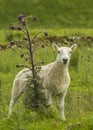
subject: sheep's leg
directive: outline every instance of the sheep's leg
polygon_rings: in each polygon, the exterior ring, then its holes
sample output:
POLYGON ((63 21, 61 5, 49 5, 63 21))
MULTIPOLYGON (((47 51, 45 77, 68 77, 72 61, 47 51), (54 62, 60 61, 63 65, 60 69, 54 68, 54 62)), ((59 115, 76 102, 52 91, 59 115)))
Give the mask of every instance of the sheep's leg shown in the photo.
POLYGON ((12 112, 13 107, 17 100, 17 98, 12 98, 10 102, 9 111, 8 117, 10 117, 10 116, 12 112))
POLYGON ((11 102, 10 100, 9 112, 8 116, 9 118, 12 112, 13 107, 22 93, 21 91, 20 93, 19 93, 16 95, 12 95, 11 102))
POLYGON ((50 91, 46 89, 45 92, 45 98, 47 102, 47 107, 52 105, 52 95, 50 91))
POLYGON ((62 120, 65 120, 64 107, 64 101, 66 93, 66 90, 65 92, 61 94, 58 98, 58 104, 57 102, 58 107, 61 117, 62 120))
POLYGON ((12 97, 10 103, 9 109, 9 113, 8 117, 11 115, 13 107, 17 101, 18 99, 25 90, 25 82, 28 80, 20 80, 22 81, 18 80, 15 80, 13 86, 12 93, 12 97), (21 86, 20 84, 21 81, 21 86))

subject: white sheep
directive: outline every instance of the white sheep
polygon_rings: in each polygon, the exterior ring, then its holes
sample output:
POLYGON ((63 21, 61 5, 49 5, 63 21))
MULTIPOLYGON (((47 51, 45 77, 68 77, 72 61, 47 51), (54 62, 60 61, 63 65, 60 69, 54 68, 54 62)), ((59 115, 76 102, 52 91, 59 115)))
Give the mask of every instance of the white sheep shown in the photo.
MULTIPOLYGON (((42 80, 42 90, 45 94, 46 100, 47 98, 48 105, 51 105, 52 103, 52 95, 57 96, 57 103, 58 107, 62 120, 65 120, 64 109, 64 100, 67 90, 68 87, 70 83, 70 78, 68 70, 69 61, 70 61, 71 54, 73 51, 77 46, 77 44, 74 44, 70 47, 59 47, 55 44, 53 44, 53 47, 56 49, 57 53, 57 57, 55 61, 47 65, 41 67, 41 69, 39 75, 42 80)), ((12 93, 12 97, 10 102, 9 115, 10 116, 12 112, 12 109, 14 105, 20 96, 26 89, 27 85, 27 81, 28 79, 27 77, 31 75, 31 70, 30 70, 27 68, 20 71, 16 76, 13 85, 12 93)))

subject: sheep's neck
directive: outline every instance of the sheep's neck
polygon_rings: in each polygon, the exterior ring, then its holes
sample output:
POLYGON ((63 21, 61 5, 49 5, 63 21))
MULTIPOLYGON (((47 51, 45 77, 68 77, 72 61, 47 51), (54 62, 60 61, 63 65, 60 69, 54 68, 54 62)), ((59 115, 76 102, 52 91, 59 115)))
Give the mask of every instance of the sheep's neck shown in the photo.
POLYGON ((56 77, 60 77, 61 78, 63 76, 68 75, 68 64, 65 64, 59 63, 56 61, 55 61, 53 66, 51 70, 51 74, 55 75, 56 77))

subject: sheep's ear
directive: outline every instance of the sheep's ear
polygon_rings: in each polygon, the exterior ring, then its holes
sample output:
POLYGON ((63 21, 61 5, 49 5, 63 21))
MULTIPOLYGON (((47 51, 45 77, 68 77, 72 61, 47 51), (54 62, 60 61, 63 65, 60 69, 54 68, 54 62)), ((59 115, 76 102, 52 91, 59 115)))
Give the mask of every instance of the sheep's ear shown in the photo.
POLYGON ((59 47, 55 44, 55 43, 52 43, 52 46, 57 52, 59 47))
POLYGON ((77 44, 74 44, 70 47, 72 51, 75 51, 76 47, 77 49, 77 44))

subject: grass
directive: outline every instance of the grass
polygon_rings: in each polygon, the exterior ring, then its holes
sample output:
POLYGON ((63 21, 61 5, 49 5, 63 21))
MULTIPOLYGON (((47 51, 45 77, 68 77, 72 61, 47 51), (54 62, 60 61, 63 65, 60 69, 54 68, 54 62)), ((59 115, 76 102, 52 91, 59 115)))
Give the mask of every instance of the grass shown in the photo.
MULTIPOLYGON (((14 67, 20 63, 24 63, 24 59, 20 58, 20 53, 24 50, 12 49, 8 49, 4 51, 0 51, 0 130, 92 130, 93 128, 93 87, 92 89, 93 83, 93 56, 92 58, 93 53, 92 42, 90 47, 89 45, 90 41, 82 41, 78 43, 78 49, 73 53, 72 58, 69 69, 71 77, 71 83, 66 96, 65 103, 65 112, 67 119, 65 122, 61 121, 57 110, 54 105, 52 109, 48 109, 44 111, 38 112, 34 112, 30 110, 25 109, 23 104, 24 96, 21 97, 19 101, 14 108, 12 116, 8 120, 7 117, 11 95, 12 83, 15 76, 21 69, 14 67)), ((20 0, 22 1, 12 0, 11 2, 8 0, 0 0, 0 30, 1 28, 0 35, 0 44, 6 44, 11 41, 9 41, 9 35, 19 36, 19 39, 22 34, 8 31, 11 23, 17 20, 17 16, 22 13, 27 16, 32 14, 37 16, 39 20, 35 23, 31 22, 29 26, 31 30, 31 34, 34 35, 37 31, 45 31, 49 33, 49 35, 53 35, 64 36, 62 35, 71 36, 93 36, 93 25, 92 27, 93 19, 92 20, 93 12, 93 0, 88 0, 90 1, 84 0, 83 1, 77 0, 70 1, 68 0, 52 0, 54 1, 46 0, 20 0)), ((51 48, 47 47, 40 50, 37 54, 36 59, 45 61, 45 64, 52 62, 56 58, 56 54, 51 48)))
POLYGON ((0 28, 3 29, 7 28, 8 29, 10 24, 15 21, 18 15, 22 13, 27 16, 33 14, 31 15, 36 15, 38 18, 38 20, 36 24, 31 22, 31 27, 34 28, 49 28, 47 29, 52 28, 72 28, 70 29, 77 28, 93 28, 92 24, 93 22, 92 15, 93 17, 93 8, 92 10, 93 1, 91 0, 87 1, 87 0, 80 1, 82 0, 73 0, 69 2, 69 0, 63 0, 65 1, 59 0, 52 0, 54 1, 46 0, 25 0, 27 1, 23 0, 20 1, 16 0, 12 0, 11 2, 8 0, 0 0, 0 12, 1 10, 0 17, 0 28), (8 7, 7 5, 8 2, 8 7))
MULTIPOLYGON (((0 99, 2 99, 0 102, 0 129, 3 130, 48 130, 79 130, 77 129, 84 130, 88 130, 93 128, 93 115, 92 117, 93 112, 92 107, 93 109, 93 87, 92 89, 93 81, 92 79, 93 75, 92 67, 93 65, 93 58, 90 56, 93 55, 93 48, 89 46, 86 41, 83 41, 78 43, 78 49, 73 53, 72 58, 69 69, 71 77, 71 83, 69 88, 68 91, 65 102, 65 111, 67 119, 67 121, 65 122, 61 121, 58 112, 55 107, 54 105, 52 109, 49 109, 43 112, 44 111, 38 112, 33 112, 30 110, 26 110, 24 107, 23 102, 24 96, 22 96, 20 101, 18 102, 14 108, 14 110, 13 114, 10 119, 7 119, 7 118, 9 103, 11 95, 12 82, 16 74, 20 69, 16 68, 16 64, 21 63, 19 62, 24 63, 24 59, 20 58, 20 52, 23 50, 13 49, 15 50, 10 49, 3 51, 0 52, 0 99)), ((37 60, 41 60, 45 61, 45 64, 49 63, 55 59, 56 57, 55 53, 50 46, 45 48, 42 48, 39 52, 38 50, 37 57, 36 55, 37 60)))
MULTIPOLYGON (((38 29, 40 30, 36 29, 31 29, 30 31, 31 35, 35 35, 38 31, 44 32, 48 32, 48 33, 51 37, 52 35, 59 36, 66 36, 70 37, 77 36, 92 36, 93 32, 93 29, 83 29, 76 28, 72 29, 38 29)), ((1 30, 0 33, 1 38, 0 39, 0 44, 5 44, 9 43, 11 39, 10 40, 11 36, 12 36, 16 38, 17 37, 18 38, 19 36, 19 40, 22 36, 24 34, 20 32, 19 33, 16 31, 13 32, 9 30, 1 30)))

